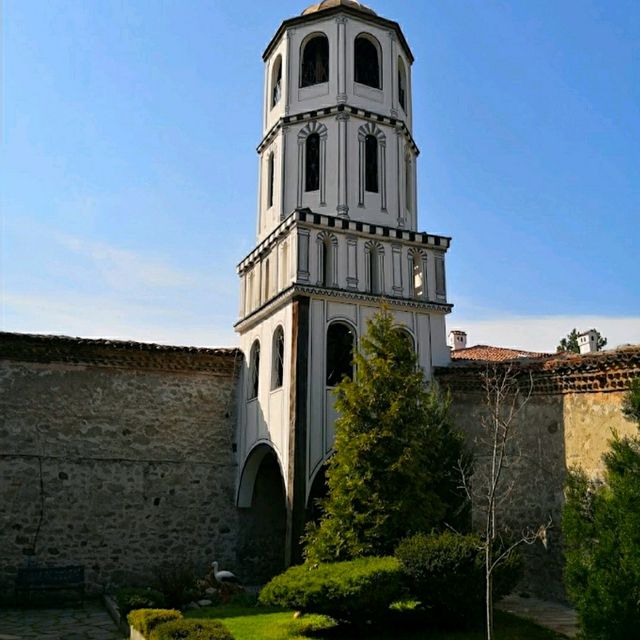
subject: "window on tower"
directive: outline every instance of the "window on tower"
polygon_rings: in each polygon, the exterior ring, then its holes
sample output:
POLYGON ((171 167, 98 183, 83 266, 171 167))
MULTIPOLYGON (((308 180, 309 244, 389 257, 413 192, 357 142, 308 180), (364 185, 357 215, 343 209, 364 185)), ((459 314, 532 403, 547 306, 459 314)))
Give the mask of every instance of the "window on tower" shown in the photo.
POLYGON ((314 35, 304 43, 302 47, 300 82, 300 87, 306 87, 322 83, 327 82, 329 78, 329 42, 327 37, 323 34, 314 35))
POLYGON ((271 104, 272 108, 278 103, 281 97, 282 87, 282 60, 281 56, 278 56, 273 66, 272 79, 271 104))
POLYGON ((367 285, 369 293, 376 294, 382 293, 383 289, 383 270, 384 248, 378 243, 367 243, 368 246, 365 247, 367 261, 366 265, 368 278, 367 285))
POLYGON ((268 158, 268 165, 267 169, 268 175, 267 200, 267 207, 269 208, 273 206, 274 200, 274 155, 272 151, 268 158))
POLYGON ((405 114, 407 110, 406 105, 406 87, 407 83, 406 78, 406 72, 404 64, 401 58, 398 58, 398 95, 399 103, 402 108, 405 112, 405 114))
POLYGON ((255 340, 251 348, 250 355, 250 371, 249 380, 248 399, 251 400, 257 398, 259 390, 259 380, 260 358, 260 344, 258 340, 255 340))
POLYGON ((305 149, 305 191, 308 192, 319 190, 320 184, 320 138, 317 133, 313 133, 306 138, 305 149))
POLYGON ((370 36, 360 35, 355 40, 354 50, 355 70, 355 82, 372 87, 377 89, 381 89, 381 78, 379 56, 379 48, 370 36))
POLYGON ((326 382, 327 386, 336 386, 345 376, 351 378, 353 374, 353 367, 354 331, 351 326, 343 322, 334 322, 328 327, 327 337, 326 360, 326 382))
POLYGON ((368 134, 365 139, 365 191, 377 193, 378 191, 378 143, 377 139, 374 135, 368 134))
POLYGON ((273 362, 272 371, 272 391, 283 386, 284 364, 284 333, 282 327, 278 327, 274 333, 272 355, 273 362))

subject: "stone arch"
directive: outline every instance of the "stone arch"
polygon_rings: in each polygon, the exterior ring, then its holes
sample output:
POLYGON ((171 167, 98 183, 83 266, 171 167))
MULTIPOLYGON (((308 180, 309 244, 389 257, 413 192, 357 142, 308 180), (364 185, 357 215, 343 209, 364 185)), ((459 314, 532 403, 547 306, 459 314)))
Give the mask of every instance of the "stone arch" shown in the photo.
POLYGON ((282 465, 275 448, 267 440, 256 444, 246 458, 240 479, 237 498, 239 523, 238 554, 239 573, 243 581, 254 584, 261 584, 284 569, 285 561, 286 527, 286 493, 282 465))
POLYGON ((367 292, 375 294, 383 294, 385 289, 384 266, 384 246, 379 242, 374 240, 370 240, 365 243, 365 259, 366 280, 367 292))
POLYGON ((338 241, 336 235, 327 231, 323 231, 318 234, 316 239, 317 249, 317 261, 318 275, 317 284, 321 286, 334 287, 338 286, 337 278, 338 274, 338 241))
POLYGON ((298 141, 298 181, 297 206, 302 208, 303 200, 303 195, 306 190, 307 174, 307 142, 310 136, 318 136, 319 143, 318 152, 318 168, 319 174, 318 179, 319 185, 320 206, 326 205, 326 146, 328 134, 328 129, 323 123, 316 121, 311 121, 300 130, 297 137, 298 141))
POLYGON ((368 178, 367 173, 368 165, 371 161, 367 153, 371 148, 370 141, 375 140, 376 151, 377 155, 375 159, 377 178, 377 193, 379 193, 381 210, 386 211, 387 207, 386 178, 386 137, 383 131, 374 122, 368 122, 358 128, 359 154, 359 193, 358 206, 365 207, 365 194, 368 178))

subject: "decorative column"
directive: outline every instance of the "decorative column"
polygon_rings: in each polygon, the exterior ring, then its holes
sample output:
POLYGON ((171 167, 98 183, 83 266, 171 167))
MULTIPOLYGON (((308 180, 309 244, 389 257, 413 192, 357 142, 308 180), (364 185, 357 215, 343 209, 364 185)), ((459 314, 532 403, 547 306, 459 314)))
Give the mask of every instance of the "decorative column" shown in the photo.
POLYGON ((348 218, 349 208, 347 202, 347 125, 350 115, 343 111, 336 116, 338 123, 338 196, 337 213, 339 217, 348 218))
POLYGON ((397 100, 396 95, 397 89, 396 85, 398 76, 397 51, 396 50, 396 36, 393 30, 389 30, 388 32, 390 44, 391 58, 390 68, 391 76, 390 84, 391 88, 391 107, 390 111, 391 117, 398 117, 398 111, 395 106, 397 100))
POLYGON ((347 102, 346 87, 346 28, 347 18, 343 16, 336 17, 338 50, 337 52, 338 68, 337 79, 338 77, 338 93, 336 97, 337 104, 343 104, 347 102))
POLYGON ((402 188, 403 182, 403 173, 402 160, 403 156, 402 151, 402 143, 401 139, 403 134, 401 125, 396 125, 395 129, 396 139, 397 179, 397 225, 399 228, 403 228, 405 223, 404 216, 404 210, 403 192, 406 190, 402 188))
POLYGON ((285 165, 287 145, 287 135, 290 127, 284 124, 281 129, 280 137, 281 141, 280 158, 280 220, 282 221, 286 216, 286 205, 285 201, 286 187, 286 174, 285 165))
POLYGON ((303 200, 304 167, 304 152, 305 140, 302 136, 298 135, 298 166, 297 177, 297 194, 296 207, 301 209, 303 200))
POLYGON ((284 111, 285 115, 289 115, 290 109, 291 79, 291 40, 295 32, 295 28, 291 28, 286 31, 286 38, 285 59, 282 61, 286 68, 286 89, 284 92, 284 100, 285 98, 284 111))
POLYGON ((358 240, 356 236, 348 236, 347 239, 347 288, 355 291, 358 287, 358 271, 357 267, 358 251, 357 252, 358 244, 358 240))
POLYGON ((319 182, 320 192, 320 206, 326 206, 326 149, 328 134, 326 127, 324 127, 324 131, 320 130, 319 138, 320 138, 319 158, 320 162, 320 178, 319 182))
POLYGON ((386 139, 383 137, 379 137, 378 142, 380 156, 379 161, 380 188, 381 204, 381 210, 385 212, 387 211, 387 200, 386 177, 386 139))
POLYGON ((394 295, 398 296, 402 296, 403 291, 402 272, 402 245, 398 244, 392 244, 392 269, 393 273, 392 278, 394 295))

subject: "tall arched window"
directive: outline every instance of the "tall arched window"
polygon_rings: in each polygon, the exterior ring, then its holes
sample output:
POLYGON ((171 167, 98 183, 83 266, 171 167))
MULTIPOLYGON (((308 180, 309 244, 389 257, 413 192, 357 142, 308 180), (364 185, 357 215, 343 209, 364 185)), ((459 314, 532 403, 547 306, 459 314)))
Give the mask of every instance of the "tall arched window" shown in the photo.
POLYGON ((406 71, 404 63, 400 57, 398 59, 398 94, 399 104, 406 113, 407 109, 406 107, 407 101, 407 88, 406 71))
POLYGON ((267 207, 269 208, 273 206, 274 200, 274 154, 275 153, 271 152, 268 157, 267 170, 267 177, 268 181, 267 190, 267 207))
POLYGON ((326 360, 326 382, 327 386, 336 386, 345 376, 352 377, 353 373, 353 353, 355 338, 354 331, 351 326, 343 322, 333 322, 329 327, 327 333, 326 360))
POLYGON ((282 327, 279 326, 274 333, 272 349, 272 376, 271 389, 274 390, 283 386, 284 362, 284 333, 282 327))
POLYGON ((408 330, 403 327, 396 327, 395 330, 397 333, 405 342, 410 349, 415 352, 415 341, 413 336, 408 330))
POLYGON ((331 286, 332 282, 331 255, 331 246, 327 240, 322 242, 322 285, 327 286, 331 286))
POLYGON ((327 82, 329 78, 329 42, 327 37, 323 34, 319 34, 312 37, 304 43, 301 56, 300 87, 306 87, 322 83, 327 82))
POLYGON ((368 134, 365 139, 365 191, 377 193, 378 191, 378 143, 377 139, 374 135, 368 134))
POLYGON ((410 273, 409 275, 412 288, 412 295, 415 297, 427 297, 426 293, 425 278, 425 255, 416 249, 409 254, 410 260, 410 273))
POLYGON ((320 136, 316 133, 312 133, 306 138, 305 147, 305 191, 307 192, 319 190, 320 186, 320 136))
POLYGON ((255 340, 251 348, 250 355, 249 389, 248 398, 250 400, 257 398, 259 390, 259 380, 260 358, 260 344, 258 340, 255 340))
POLYGON ((381 88, 381 78, 378 48, 369 36, 360 35, 355 39, 354 52, 355 74, 355 82, 379 89, 381 88))
POLYGON ((378 242, 367 242, 365 248, 367 261, 366 265, 367 273, 367 284, 369 292, 375 294, 383 293, 383 269, 384 249, 378 242))
POLYGON ((272 72, 271 95, 271 106, 272 108, 280 101, 282 90, 282 57, 279 55, 274 63, 272 72))

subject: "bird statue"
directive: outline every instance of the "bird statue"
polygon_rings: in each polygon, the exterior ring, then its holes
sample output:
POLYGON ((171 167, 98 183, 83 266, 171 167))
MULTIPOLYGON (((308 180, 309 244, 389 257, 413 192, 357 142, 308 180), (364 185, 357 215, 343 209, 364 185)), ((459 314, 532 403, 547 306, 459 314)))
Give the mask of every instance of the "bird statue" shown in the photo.
POLYGON ((214 577, 216 581, 221 584, 239 584, 239 579, 231 572, 226 570, 218 571, 218 561, 213 561, 212 565, 214 577))

